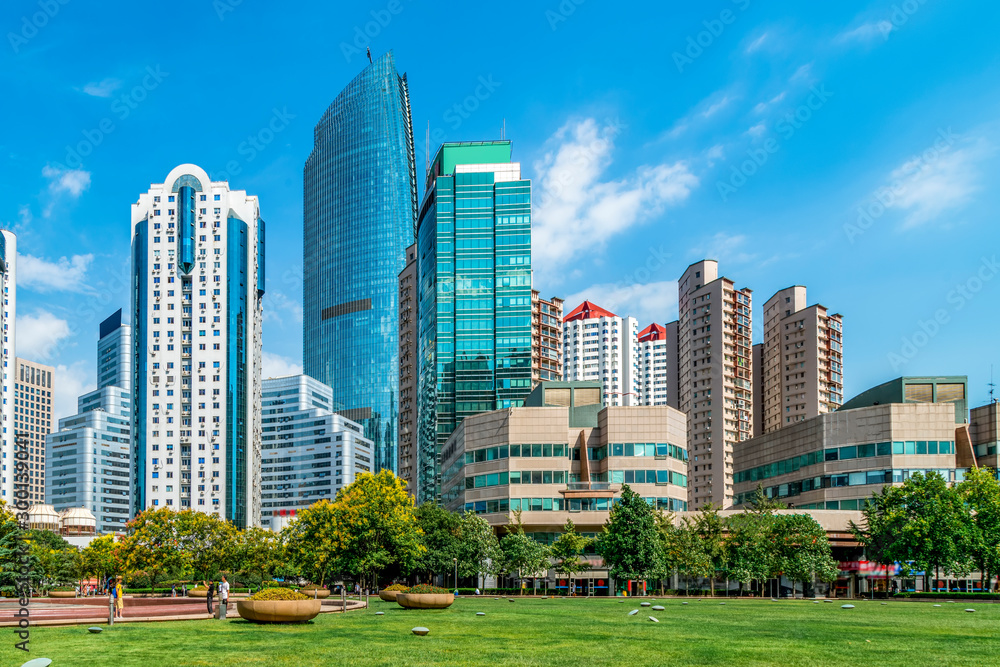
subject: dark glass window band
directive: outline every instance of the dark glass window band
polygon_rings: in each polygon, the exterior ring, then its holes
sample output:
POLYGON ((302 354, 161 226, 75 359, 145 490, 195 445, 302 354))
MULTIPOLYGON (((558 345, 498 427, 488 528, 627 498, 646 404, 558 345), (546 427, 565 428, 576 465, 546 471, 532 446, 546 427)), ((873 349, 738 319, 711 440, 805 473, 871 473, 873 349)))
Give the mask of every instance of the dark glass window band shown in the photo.
POLYGON ((373 309, 372 308, 372 302, 370 298, 352 301, 329 307, 323 309, 321 314, 322 320, 325 320, 344 315, 373 309))

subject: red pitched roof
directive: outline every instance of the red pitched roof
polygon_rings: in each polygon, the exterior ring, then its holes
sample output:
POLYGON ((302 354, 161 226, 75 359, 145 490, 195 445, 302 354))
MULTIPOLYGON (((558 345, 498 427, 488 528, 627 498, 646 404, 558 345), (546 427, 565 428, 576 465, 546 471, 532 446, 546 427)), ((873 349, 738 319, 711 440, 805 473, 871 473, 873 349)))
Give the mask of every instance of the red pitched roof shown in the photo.
POLYGON ((642 342, 656 340, 662 340, 666 339, 666 329, 664 326, 652 323, 640 332, 638 338, 638 342, 642 342))
POLYGON ((616 317, 616 315, 588 301, 585 301, 562 319, 565 322, 578 320, 593 319, 604 317, 616 317))

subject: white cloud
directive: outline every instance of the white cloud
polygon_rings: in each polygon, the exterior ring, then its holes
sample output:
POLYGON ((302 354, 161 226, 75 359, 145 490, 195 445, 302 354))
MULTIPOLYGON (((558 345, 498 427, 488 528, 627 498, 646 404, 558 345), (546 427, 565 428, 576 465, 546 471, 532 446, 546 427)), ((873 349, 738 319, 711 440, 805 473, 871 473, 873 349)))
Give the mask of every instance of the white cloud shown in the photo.
POLYGON ((703 118, 708 118, 724 108, 731 102, 731 98, 725 95, 722 99, 712 104, 701 114, 703 118))
POLYGON ((753 137, 758 137, 762 135, 767 130, 765 122, 761 122, 749 128, 745 133, 753 137))
POLYGON ((884 20, 864 22, 853 29, 844 31, 834 38, 835 43, 849 44, 853 43, 870 44, 878 40, 884 41, 888 39, 888 35, 895 28, 890 21, 884 20))
POLYGON ((33 361, 44 362, 50 359, 60 343, 71 335, 71 330, 67 321, 59 318, 47 311, 39 310, 32 314, 18 315, 16 323, 16 355, 33 361))
POLYGON ((791 83, 808 83, 812 78, 812 69, 813 63, 810 62, 798 68, 789 79, 791 83))
MULTIPOLYGON (((78 404, 77 400, 80 395, 96 389, 96 383, 92 381, 85 361, 77 361, 68 366, 63 364, 57 365, 54 372, 53 392, 54 396, 53 415, 54 421, 77 413, 78 404)), ((20 328, 21 324, 19 319, 18 326, 20 335, 20 328)))
POLYGON ((287 357, 273 353, 262 351, 262 378, 280 377, 290 375, 300 375, 303 371, 302 365, 287 357))
POLYGON ((769 32, 765 32, 756 39, 748 45, 746 49, 746 53, 750 54, 758 50, 765 42, 769 36, 769 32))
POLYGON ((754 259, 755 255, 744 250, 747 244, 747 237, 741 234, 731 235, 724 232, 718 232, 697 247, 691 248, 690 255, 699 259, 705 258, 718 260, 720 264, 745 263, 754 259))
POLYGON ((724 146, 721 144, 717 144, 710 148, 706 153, 707 162, 709 167, 712 167, 718 161, 724 159, 725 156, 724 151, 724 146))
POLYGON ((91 181, 91 173, 81 169, 62 169, 46 165, 41 174, 50 181, 49 190, 54 194, 67 193, 74 198, 78 198, 83 192, 89 188, 91 181))
POLYGON ((264 320, 276 322, 283 326, 286 321, 301 325, 303 318, 303 310, 301 302, 290 297, 279 291, 272 290, 265 293, 264 312, 264 320))
POLYGON ((53 262, 28 254, 17 257, 17 278, 19 286, 40 292, 63 291, 89 293, 93 291, 86 278, 87 271, 94 258, 93 254, 75 255, 70 258, 63 257, 53 262))
POLYGON ((107 98, 111 96, 122 84, 121 80, 113 78, 107 78, 99 82, 93 82, 86 84, 82 90, 85 94, 96 97, 107 98))
POLYGON ((677 318, 677 282, 672 280, 641 284, 601 284, 592 286, 568 297, 565 301, 567 312, 580 304, 586 299, 622 317, 631 316, 639 320, 640 328, 654 322, 661 324, 677 318))
POLYGON ((779 103, 784 100, 786 96, 786 92, 784 91, 765 102, 758 103, 754 108, 754 111, 758 113, 764 113, 769 107, 779 103))
POLYGON ((883 197, 891 197, 887 207, 900 209, 907 212, 904 228, 915 227, 935 219, 946 211, 959 207, 968 201, 970 196, 980 189, 980 174, 976 164, 990 151, 985 141, 952 151, 949 146, 943 150, 929 149, 920 155, 913 156, 891 172, 889 191, 883 197))
POLYGON ((616 125, 599 125, 593 118, 566 124, 549 140, 545 156, 534 165, 536 190, 533 226, 533 263, 537 273, 559 276, 564 265, 589 252, 601 250, 608 240, 661 213, 668 206, 682 203, 699 183, 684 161, 640 167, 621 180, 601 180, 612 159, 616 125))

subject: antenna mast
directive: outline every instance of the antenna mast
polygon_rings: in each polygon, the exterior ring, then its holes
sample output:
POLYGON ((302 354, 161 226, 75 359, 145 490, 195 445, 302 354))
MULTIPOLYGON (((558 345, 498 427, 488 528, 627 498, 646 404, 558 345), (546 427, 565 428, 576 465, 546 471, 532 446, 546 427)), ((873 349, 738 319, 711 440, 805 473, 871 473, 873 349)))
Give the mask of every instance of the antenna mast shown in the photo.
POLYGON ((430 157, 430 122, 428 119, 425 140, 425 177, 429 173, 430 157))

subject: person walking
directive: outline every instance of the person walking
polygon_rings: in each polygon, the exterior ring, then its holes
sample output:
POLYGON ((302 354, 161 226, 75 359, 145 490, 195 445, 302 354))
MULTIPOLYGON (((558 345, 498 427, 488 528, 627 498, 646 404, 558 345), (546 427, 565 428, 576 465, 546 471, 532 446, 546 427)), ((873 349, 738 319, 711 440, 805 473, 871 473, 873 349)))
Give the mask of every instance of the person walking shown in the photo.
POLYGON ((209 614, 214 614, 213 603, 213 598, 215 591, 215 581, 207 582, 203 579, 203 584, 205 584, 207 592, 206 596, 207 602, 207 610, 209 614))
POLYGON ((225 575, 223 575, 218 588, 220 603, 221 607, 227 608, 230 586, 225 575))

